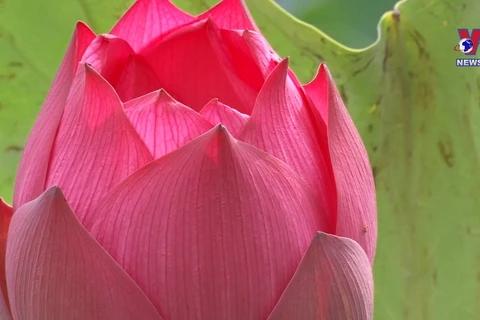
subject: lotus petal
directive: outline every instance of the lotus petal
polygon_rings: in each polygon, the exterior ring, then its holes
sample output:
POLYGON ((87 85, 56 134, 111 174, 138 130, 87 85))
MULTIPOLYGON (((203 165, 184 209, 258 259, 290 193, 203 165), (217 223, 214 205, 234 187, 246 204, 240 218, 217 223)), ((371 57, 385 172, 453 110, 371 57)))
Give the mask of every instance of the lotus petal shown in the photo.
POLYGON ((20 162, 15 183, 13 206, 15 210, 25 203, 32 200, 40 195, 44 190, 51 153, 56 134, 64 109, 69 91, 77 69, 77 65, 90 43, 94 40, 95 34, 84 24, 80 22, 77 25, 66 53, 48 94, 41 111, 29 136, 20 162))
POLYGON ((158 158, 182 146, 186 143, 212 128, 213 126, 199 114, 188 107, 175 100, 162 89, 131 101, 125 104, 125 113, 147 146, 154 158, 158 158))
POLYGON ((122 70, 118 80, 114 85, 115 89, 121 100, 125 102, 141 96, 160 88, 160 82, 148 65, 141 56, 134 54, 129 56, 128 60, 123 70, 122 70))
POLYGON ((318 233, 306 253, 288 286, 267 320, 315 319, 322 320, 342 320, 346 319, 359 320, 373 320, 373 278, 370 263, 363 249, 353 240, 323 233, 318 233))
POLYGON ((75 216, 59 188, 53 186, 36 199, 24 205, 16 211, 11 223, 7 248, 6 262, 7 278, 12 313, 15 320, 42 320, 65 319, 116 320, 123 319, 162 320, 157 312, 145 295, 125 272, 88 233, 75 216))
POLYGON ((206 105, 202 109, 199 113, 207 120, 213 125, 221 124, 225 126, 229 132, 233 137, 237 137, 240 132, 243 128, 243 126, 248 122, 249 116, 241 113, 218 101, 218 99, 213 99, 206 105))
POLYGON ((260 69, 264 77, 266 78, 281 60, 279 56, 273 51, 268 43, 265 39, 260 33, 252 31, 246 30, 243 33, 243 38, 251 53, 252 57, 255 61, 257 65, 260 69))
POLYGON ((243 81, 235 70, 235 66, 228 54, 227 44, 223 39, 220 31, 211 19, 207 19, 194 23, 172 33, 157 45, 150 48, 142 54, 160 81, 160 87, 164 89, 177 100, 198 111, 213 98, 217 98, 226 104, 243 113, 249 114, 255 101, 256 91, 247 83, 243 81))
POLYGON ((268 45, 261 35, 253 31, 221 30, 222 38, 225 44, 225 48, 239 78, 249 84, 257 93, 261 88, 265 80, 268 75, 279 61, 274 53, 271 52, 268 45))
POLYGON ((121 102, 112 87, 93 69, 87 65, 81 64, 67 101, 67 105, 59 128, 51 157, 50 166, 46 186, 60 186, 64 192, 71 206, 81 221, 90 214, 97 203, 110 189, 140 167, 154 159, 124 113, 121 102))
POLYGON ((335 231, 336 213, 336 197, 326 144, 326 128, 317 125, 316 118, 306 99, 288 75, 288 60, 284 59, 271 73, 260 91, 256 101, 254 110, 248 122, 239 136, 239 139, 271 154, 290 165, 316 192, 323 207, 323 211, 317 214, 327 216, 328 226, 326 231, 331 233, 335 231))
POLYGON ((100 204, 96 215, 86 225, 93 235, 112 256, 136 281, 164 317, 170 319, 265 319, 282 293, 317 230, 325 228, 319 216, 319 202, 301 178, 283 163, 266 153, 232 138, 225 128, 219 125, 181 148, 140 169, 116 187, 100 204))
POLYGON ((340 95, 326 66, 322 65, 313 81, 305 86, 305 90, 318 111, 324 119, 328 129, 328 144, 337 192, 337 203, 338 207, 336 229, 337 235, 353 239, 359 243, 367 253, 371 263, 373 263, 376 248, 377 230, 377 220, 375 186, 368 156, 360 136, 342 101, 340 95))
POLYGON ((111 84, 116 83, 129 58, 133 53, 132 49, 126 41, 120 38, 107 34, 103 34, 94 39, 82 58, 81 62, 88 64, 98 73, 111 84))

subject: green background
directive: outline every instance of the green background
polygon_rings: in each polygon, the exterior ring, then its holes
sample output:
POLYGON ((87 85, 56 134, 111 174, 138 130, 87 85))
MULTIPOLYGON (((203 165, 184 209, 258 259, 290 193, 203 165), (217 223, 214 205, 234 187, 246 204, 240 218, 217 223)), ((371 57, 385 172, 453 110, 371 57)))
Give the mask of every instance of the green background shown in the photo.
MULTIPOLYGON (((357 0, 336 0, 308 1, 292 6, 293 1, 282 1, 283 5, 299 17, 317 26, 320 30, 295 19, 269 0, 246 0, 259 26, 276 50, 283 56, 291 56, 291 65, 302 81, 307 82, 312 78, 320 62, 327 62, 348 108, 366 144, 374 169, 378 200, 379 220, 379 240, 374 272, 376 284, 375 320, 468 320, 480 319, 480 73, 478 68, 455 68, 455 58, 465 57, 451 49, 459 40, 456 28, 479 28, 480 1, 476 0, 410 0, 397 4, 393 12, 393 1, 357 0)), ((85 20, 96 32, 106 32, 131 1, 113 0, 14 0, 0 0, 0 194, 10 201, 15 171, 23 145, 69 40, 76 20, 85 20)), ((198 13, 216 2, 211 0, 175 0, 179 6, 193 13, 198 13)))

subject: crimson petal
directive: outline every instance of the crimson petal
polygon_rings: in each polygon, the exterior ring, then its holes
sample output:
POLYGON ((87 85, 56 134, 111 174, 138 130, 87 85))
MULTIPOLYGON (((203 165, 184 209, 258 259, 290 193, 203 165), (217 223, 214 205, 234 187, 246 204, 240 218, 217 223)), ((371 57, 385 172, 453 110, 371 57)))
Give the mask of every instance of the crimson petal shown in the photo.
POLYGON ((46 187, 55 186, 60 186, 64 192, 69 202, 81 221, 91 213, 96 204, 108 190, 140 167, 154 159, 128 120, 124 113, 121 102, 111 86, 94 70, 87 65, 81 64, 67 101, 67 105, 57 135, 52 154, 46 187))
POLYGON ((243 113, 249 114, 255 101, 256 91, 247 82, 243 81, 235 70, 235 66, 228 53, 227 44, 223 39, 220 31, 211 19, 207 19, 194 23, 172 33, 157 45, 147 49, 142 55, 149 64, 160 81, 160 87, 164 89, 176 99, 197 111, 212 99, 216 98, 243 113))
POLYGON ((279 63, 279 58, 270 50, 268 44, 262 36, 255 32, 246 30, 246 31, 221 30, 222 38, 225 44, 225 48, 228 52, 228 54, 237 74, 243 81, 247 83, 257 92, 261 89, 266 78, 273 69, 275 65, 279 63))
POLYGON ((265 39, 260 33, 252 31, 247 30, 243 32, 243 38, 250 51, 252 56, 265 79, 275 67, 281 60, 277 53, 273 51, 268 43, 265 39))
POLYGON ((97 215, 87 225, 91 233, 140 286, 165 318, 172 319, 262 319, 266 318, 283 291, 317 230, 323 228, 318 216, 319 204, 308 186, 287 166, 270 155, 231 137, 223 126, 219 125, 181 148, 140 169, 117 186, 98 207, 97 215))
POLYGON ((11 222, 6 257, 7 280, 13 317, 16 320, 88 319, 93 320, 141 319, 146 320, 162 320, 157 312, 145 295, 125 272, 88 233, 79 222, 67 203, 60 189, 53 186, 35 200, 26 204, 17 210, 11 222))
POLYGON ((375 186, 368 156, 360 136, 342 101, 333 79, 325 65, 321 65, 317 75, 312 82, 305 86, 306 91, 315 106, 324 119, 328 129, 328 144, 336 186, 338 207, 336 227, 336 234, 353 239, 359 243, 367 253, 371 263, 373 263, 375 253, 377 234, 377 220, 375 186))
POLYGON ((371 268, 368 258, 362 248, 353 240, 323 233, 319 233, 314 239, 282 296, 267 320, 316 319, 327 320, 340 319, 369 320, 373 319, 373 277, 371 268))
POLYGON ((63 60, 44 103, 41 111, 29 136, 20 162, 15 184, 13 206, 15 210, 25 203, 32 200, 40 195, 44 190, 50 156, 57 130, 62 116, 69 91, 77 69, 77 65, 90 43, 94 40, 95 34, 84 24, 80 22, 77 25, 63 60))
POLYGON ((129 56, 128 60, 123 70, 122 70, 118 80, 114 85, 115 89, 122 101, 127 101, 146 94, 160 88, 160 82, 149 66, 142 57, 136 54, 134 54, 129 56))
POLYGON ((182 146, 186 143, 212 128, 213 126, 199 114, 191 109, 175 100, 162 89, 130 101, 124 105, 126 115, 141 137, 150 151, 154 158, 158 158, 182 146))
POLYGON ((162 37, 170 31, 189 23, 195 21, 195 17, 189 15, 176 7, 168 0, 137 0, 127 12, 126 12, 109 33, 126 40, 137 53, 153 40, 162 37))

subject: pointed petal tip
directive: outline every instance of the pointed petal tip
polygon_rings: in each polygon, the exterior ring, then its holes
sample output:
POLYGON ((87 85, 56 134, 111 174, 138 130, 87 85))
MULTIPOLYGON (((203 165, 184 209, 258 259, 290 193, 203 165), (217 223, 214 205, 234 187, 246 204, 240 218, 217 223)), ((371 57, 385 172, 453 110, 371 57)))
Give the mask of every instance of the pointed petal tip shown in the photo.
POLYGON ((55 185, 45 191, 44 195, 47 197, 58 198, 65 198, 64 195, 64 194, 60 187, 59 187, 55 185))
POLYGON ((97 71, 93 65, 87 62, 80 62, 79 65, 79 70, 82 66, 83 67, 85 75, 84 76, 84 81, 93 80, 102 81, 100 82, 107 86, 118 96, 118 95, 114 89, 108 81, 97 71))
POLYGON ((93 67, 90 63, 82 62, 80 62, 79 65, 79 67, 83 67, 86 73, 87 72, 92 72, 96 73, 95 69, 93 67))
POLYGON ((82 26, 86 26, 86 23, 82 22, 84 21, 78 20, 77 20, 75 24, 75 28, 81 27, 82 26))
MULTIPOLYGON (((75 25, 74 33, 74 37, 76 37, 76 41, 78 46, 78 43, 87 42, 85 43, 89 44, 93 41, 96 36, 96 34, 85 22, 78 20, 75 25), (91 39, 89 40, 86 39, 91 39)), ((80 59, 81 55, 79 55, 80 59)))
POLYGON ((203 27, 210 31, 215 31, 219 30, 219 28, 213 17, 210 15, 209 15, 204 19, 200 20, 200 23, 203 24, 203 27))
POLYGON ((361 248, 360 244, 358 244, 358 242, 351 238, 328 233, 326 232, 318 231, 315 236, 313 240, 313 242, 318 241, 340 241, 349 246, 357 247, 361 248))
POLYGON ((166 102, 178 102, 163 88, 158 89, 160 90, 155 91, 156 93, 157 99, 159 103, 161 101, 166 102))
POLYGON ((328 64, 322 63, 319 67, 318 74, 317 72, 317 77, 323 77, 329 80, 329 81, 333 81, 333 78, 331 73, 327 65, 328 64))
POLYGON ((203 110, 204 111, 208 109, 216 106, 220 104, 221 105, 223 105, 224 104, 220 102, 218 98, 214 98, 212 99, 204 105, 204 106, 199 112, 201 115, 203 110))
POLYGON ((306 87, 307 87, 318 81, 323 78, 331 78, 331 74, 326 63, 324 63, 324 62, 319 65, 315 74, 311 80, 303 86, 306 87))
POLYGON ((220 124, 217 125, 212 129, 216 135, 222 136, 226 137, 231 138, 231 136, 228 131, 227 127, 220 123, 220 124))
POLYGON ((94 33, 90 27, 89 28, 88 24, 78 19, 75 25, 75 30, 77 30, 82 29, 86 31, 90 31, 93 35, 94 33))
POLYGON ((104 81, 106 81, 104 79, 98 72, 94 67, 92 64, 88 63, 81 62, 80 64, 79 62, 79 69, 83 67, 84 77, 84 81, 88 81, 90 79, 100 79, 104 81))
POLYGON ((243 0, 224 0, 219 2, 214 6, 199 16, 200 19, 210 15, 214 17, 217 21, 220 28, 225 29, 244 29, 259 30, 255 23, 249 11, 247 6, 243 0))
POLYGON ((214 98, 204 105, 204 106, 198 113, 204 116, 213 111, 225 110, 228 109, 228 111, 236 115, 244 117, 248 117, 249 116, 245 114, 238 111, 238 110, 234 109, 229 106, 225 104, 218 98, 214 98))
POLYGON ((282 87, 284 88, 287 82, 289 67, 289 58, 287 57, 280 61, 273 69, 267 77, 257 97, 255 104, 256 106, 259 102, 259 98, 263 93, 267 92, 273 88, 278 88, 282 87))
POLYGON ((224 146, 228 145, 236 139, 231 135, 226 126, 220 123, 208 131, 204 133, 205 140, 203 141, 222 141, 221 145, 225 145, 224 146))
POLYGON ((88 28, 88 25, 82 21, 81 20, 77 20, 76 24, 75 25, 75 29, 84 28, 88 28))
POLYGON ((46 190, 37 198, 32 201, 33 202, 39 202, 46 201, 50 203, 57 202, 65 202, 67 205, 67 201, 63 191, 62 191, 60 187, 56 186, 52 186, 46 190))
POLYGON ((101 37, 103 41, 108 42, 112 41, 113 40, 118 39, 119 38, 113 35, 109 34, 104 33, 106 34, 101 34, 100 37, 101 37))
MULTIPOLYGON (((148 106, 149 104, 160 105, 167 105, 170 107, 178 107, 189 108, 187 106, 177 100, 168 93, 164 88, 160 88, 160 89, 153 91, 130 101, 136 102, 142 101, 145 106, 148 106)), ((130 106, 130 102, 126 104, 130 106)))
POLYGON ((250 117, 236 110, 221 102, 218 98, 214 98, 207 103, 199 112, 199 114, 213 125, 219 124, 219 123, 227 127, 229 132, 232 136, 236 138, 239 134, 247 122, 250 117))
POLYGON ((274 75, 277 77, 281 76, 282 78, 286 78, 288 73, 289 67, 289 57, 285 57, 287 58, 282 59, 275 67, 270 74, 267 79, 272 77, 273 79, 274 75))
POLYGON ((281 64, 283 68, 288 68, 289 64, 290 57, 288 56, 284 58, 284 60, 283 58, 279 64, 280 66, 281 64))

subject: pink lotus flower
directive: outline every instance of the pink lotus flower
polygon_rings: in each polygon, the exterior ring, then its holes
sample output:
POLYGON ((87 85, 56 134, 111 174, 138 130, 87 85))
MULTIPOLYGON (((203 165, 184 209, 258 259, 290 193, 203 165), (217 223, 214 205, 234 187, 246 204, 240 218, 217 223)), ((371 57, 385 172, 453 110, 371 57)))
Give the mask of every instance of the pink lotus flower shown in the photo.
POLYGON ((372 263, 376 244, 376 215, 374 185, 366 151, 336 89, 328 69, 322 64, 314 80, 303 87, 288 66, 288 59, 281 60, 262 37, 241 0, 225 0, 197 18, 183 12, 165 0, 138 0, 107 35, 95 35, 86 25, 79 23, 25 149, 15 186, 13 208, 0 201, 0 249, 1 283, 0 318, 17 320, 218 319, 335 319, 372 319, 373 299, 372 263))

